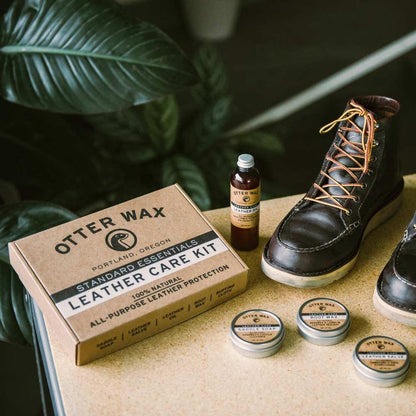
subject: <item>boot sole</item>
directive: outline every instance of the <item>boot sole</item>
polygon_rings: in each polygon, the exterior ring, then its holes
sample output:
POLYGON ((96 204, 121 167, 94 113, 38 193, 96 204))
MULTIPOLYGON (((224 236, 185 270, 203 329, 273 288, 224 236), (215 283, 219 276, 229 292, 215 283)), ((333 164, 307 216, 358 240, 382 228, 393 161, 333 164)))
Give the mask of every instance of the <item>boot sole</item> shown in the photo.
POLYGON ((376 287, 373 297, 373 302, 375 307, 377 311, 387 318, 398 322, 404 325, 412 327, 416 327, 416 313, 401 310, 387 303, 379 294, 376 287))
MULTIPOLYGON (((271 279, 290 286, 301 288, 313 288, 325 286, 345 276, 354 266, 358 257, 359 249, 356 256, 351 260, 345 264, 329 273, 319 275, 309 276, 299 275, 278 269, 272 266, 267 262, 263 253, 261 265, 263 272, 271 279)), ((399 209, 401 202, 402 192, 395 199, 375 213, 367 225, 362 239, 361 243, 370 232, 394 215, 395 212, 399 209)))

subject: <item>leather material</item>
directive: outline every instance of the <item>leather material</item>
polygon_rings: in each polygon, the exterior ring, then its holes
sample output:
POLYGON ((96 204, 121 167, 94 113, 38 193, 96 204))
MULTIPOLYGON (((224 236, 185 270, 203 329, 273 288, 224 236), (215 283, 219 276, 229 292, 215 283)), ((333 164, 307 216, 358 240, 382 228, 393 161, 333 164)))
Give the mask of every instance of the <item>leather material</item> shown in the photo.
POLYGON ((416 229, 414 226, 416 223, 416 211, 406 230, 403 238, 398 244, 389 261, 383 270, 377 282, 377 292, 382 299, 393 307, 400 309, 404 311, 416 313, 416 229))
MULTIPOLYGON (((327 206, 305 199, 305 197, 316 197, 321 192, 315 186, 311 187, 303 199, 299 201, 278 226, 264 250, 264 259, 270 266, 299 275, 311 276, 329 273, 352 260, 357 253, 366 227, 372 216, 401 193, 403 186, 403 181, 398 160, 398 146, 396 141, 392 139, 390 132, 392 118, 399 110, 399 103, 391 98, 376 96, 357 97, 354 101, 373 114, 379 126, 374 133, 374 145, 368 173, 353 171, 358 177, 358 183, 363 184, 365 188, 348 186, 344 186, 356 199, 338 199, 342 206, 349 210, 350 214, 335 207, 327 206)), ((326 158, 321 169, 343 185, 355 182, 345 169, 329 170, 336 165, 326 158)), ((340 147, 343 142, 341 135, 337 131, 333 142, 326 156, 332 158, 340 152, 336 147, 340 147)), ((362 138, 360 133, 351 131, 343 132, 344 137, 350 142, 361 143, 362 138)), ((333 182, 320 172, 315 183, 321 186, 333 182)), ((357 166, 350 157, 342 156, 338 161, 349 167, 357 166)), ((345 194, 340 187, 332 186, 326 190, 333 196, 345 194)), ((352 121, 361 128, 364 123, 364 117, 356 116, 352 121)), ((352 146, 344 146, 343 149, 352 156, 357 153, 352 146)), ((343 121, 338 124, 338 128, 351 126, 348 121, 343 121)), ((351 108, 348 103, 346 109, 351 108)), ((361 163, 363 159, 358 159, 361 163)))

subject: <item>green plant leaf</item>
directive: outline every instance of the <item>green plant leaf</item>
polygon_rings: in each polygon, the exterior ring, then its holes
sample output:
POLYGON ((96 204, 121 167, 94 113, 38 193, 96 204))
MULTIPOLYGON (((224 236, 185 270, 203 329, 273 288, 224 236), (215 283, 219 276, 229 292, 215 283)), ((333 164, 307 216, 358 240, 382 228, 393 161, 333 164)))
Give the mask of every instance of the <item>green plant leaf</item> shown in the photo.
POLYGON ((94 199, 114 188, 116 179, 121 170, 114 169, 114 165, 103 159, 95 145, 91 130, 84 122, 83 118, 36 110, 17 105, 0 98, 0 177, 15 184, 18 189, 25 198, 30 198, 35 194, 37 199, 60 203, 73 210, 81 209, 84 199, 94 199), (58 195, 70 192, 76 193, 75 199, 63 201, 58 195), (17 170, 16 165, 25 167, 17 170))
POLYGON ((196 117, 190 126, 185 131, 183 135, 183 139, 185 143, 185 147, 193 153, 199 154, 203 153, 218 140, 230 113, 231 101, 231 97, 221 97, 206 107, 201 114, 196 117))
POLYGON ((154 149, 154 148, 149 145, 144 144, 140 144, 124 143, 121 149, 121 153, 112 157, 124 164, 131 165, 141 164, 142 163, 147 162, 156 158, 157 154, 154 149))
POLYGON ((25 201, 11 204, 4 205, 0 207, 0 262, 9 262, 8 251, 8 243, 32 234, 77 218, 75 214, 57 205, 46 202, 25 201))
POLYGON ((108 112, 147 102, 197 82, 197 75, 191 63, 175 43, 166 35, 150 24, 138 21, 124 12, 122 8, 100 0, 16 0, 3 18, 0 41, 1 94, 7 100, 31 107, 57 112, 90 114, 108 112))
POLYGON ((24 288, 15 272, 9 264, 8 248, 7 243, 76 218, 74 214, 67 210, 51 203, 31 202, 19 202, 0 206, 0 340, 24 345, 32 343, 30 321, 27 314, 24 288))
POLYGON ((11 268, 11 296, 13 312, 14 312, 18 326, 24 338, 28 344, 33 345, 32 334, 32 330, 31 325, 29 321, 26 307, 27 303, 25 299, 26 291, 18 276, 16 272, 11 268))
POLYGON ((134 165, 149 161, 156 158, 157 154, 153 146, 149 142, 148 128, 145 117, 145 108, 153 103, 143 106, 136 106, 120 111, 111 113, 96 115, 91 115, 83 118, 95 129, 95 144, 103 158, 113 161, 117 161, 124 165, 134 165))
POLYGON ((175 155, 163 161, 162 170, 162 183, 164 187, 178 182, 190 196, 194 202, 198 205, 201 210, 206 210, 210 208, 210 202, 209 192, 206 181, 201 170, 199 168, 192 160, 182 155, 175 155))
POLYGON ((147 141, 147 128, 144 116, 143 106, 133 106, 133 107, 119 111, 110 113, 95 115, 85 116, 85 120, 97 131, 105 137, 116 141, 140 143, 147 141))
POLYGON ((0 322, 0 341, 7 342, 9 342, 8 336, 6 331, 3 326, 1 320, 0 322))
MULTIPOLYGON (((21 331, 14 311, 12 300, 12 279, 14 279, 14 272, 8 264, 0 262, 0 317, 2 337, 4 341, 23 345, 27 343, 21 331)), ((18 312, 20 317, 20 313, 26 314, 24 308, 18 312)))
POLYGON ((193 60, 194 65, 201 80, 199 84, 193 88, 193 94, 197 102, 201 105, 217 100, 219 98, 228 94, 228 82, 224 64, 216 49, 212 46, 207 44, 199 48, 193 60))
POLYGON ((232 148, 227 146, 219 144, 211 150, 206 157, 201 160, 201 166, 207 179, 209 185, 209 189, 215 189, 212 195, 212 202, 213 208, 223 207, 229 205, 230 189, 230 184, 229 180, 232 172, 236 165, 239 153, 232 148))
POLYGON ((234 137, 229 142, 235 147, 243 148, 251 150, 264 152, 270 154, 270 153, 277 154, 282 154, 284 151, 284 147, 281 140, 276 136, 271 134, 258 131, 259 132, 253 132, 245 135, 234 137))
POLYGON ((173 148, 177 135, 178 121, 179 123, 178 107, 174 96, 170 95, 154 101, 146 105, 144 111, 148 134, 155 149, 157 149, 162 154, 167 152, 173 148))

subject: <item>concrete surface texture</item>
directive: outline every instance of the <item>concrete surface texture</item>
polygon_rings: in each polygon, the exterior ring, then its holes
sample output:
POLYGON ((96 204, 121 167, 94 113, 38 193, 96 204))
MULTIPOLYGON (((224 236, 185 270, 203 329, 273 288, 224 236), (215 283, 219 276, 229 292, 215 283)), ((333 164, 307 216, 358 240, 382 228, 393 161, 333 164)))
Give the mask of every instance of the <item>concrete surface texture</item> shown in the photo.
MULTIPOLYGON (((366 384, 355 373, 352 356, 355 346, 361 339, 373 335, 384 335, 399 340, 408 348, 412 362, 416 359, 416 328, 410 328, 385 318, 374 309, 372 298, 378 276, 391 255, 416 207, 416 174, 406 177, 402 206, 395 216, 369 234, 362 245, 356 265, 348 275, 326 287, 311 289, 300 289, 280 284, 266 277, 261 271, 260 260, 263 248, 278 223, 299 199, 299 195, 261 202, 260 243, 257 249, 238 253, 250 268, 246 292, 194 318, 124 349, 81 367, 75 367, 71 356, 63 351, 59 338, 46 321, 67 416, 89 415, 140 414, 162 415, 177 413, 183 415, 290 415, 294 414, 315 416, 324 414, 382 416, 393 415, 414 416, 416 371, 412 368, 403 384, 384 389, 366 384), (256 308, 269 310, 281 317, 286 329, 286 338, 280 351, 270 357, 259 359, 245 357, 234 349, 229 336, 229 329, 232 319, 240 312, 256 308), (305 301, 317 297, 326 297, 338 300, 349 309, 351 316, 351 328, 344 342, 330 346, 312 345, 298 334, 296 320, 297 310, 305 301)), ((206 216, 224 237, 229 240, 230 232, 228 208, 206 212, 206 216)))

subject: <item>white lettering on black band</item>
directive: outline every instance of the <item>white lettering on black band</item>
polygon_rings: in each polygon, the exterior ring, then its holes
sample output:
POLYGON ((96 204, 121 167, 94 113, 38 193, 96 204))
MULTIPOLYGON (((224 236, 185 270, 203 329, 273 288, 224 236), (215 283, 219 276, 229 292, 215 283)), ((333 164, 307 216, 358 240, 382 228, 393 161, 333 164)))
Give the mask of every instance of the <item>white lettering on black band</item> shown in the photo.
MULTIPOLYGON (((121 267, 112 271, 112 278, 107 281, 98 281, 98 277, 90 279, 79 284, 58 292, 51 296, 57 307, 65 318, 79 313, 83 311, 152 282, 163 278, 171 274, 212 257, 227 250, 226 246, 213 231, 191 239, 195 242, 184 250, 174 253, 174 249, 167 253, 168 248, 152 255, 140 259, 123 266, 127 271, 119 276, 115 276, 115 271, 122 269, 121 267), (143 259, 147 259, 163 252, 167 252, 159 258, 157 256, 151 259, 147 264, 143 262, 143 259), (86 288, 86 282, 91 285, 83 290, 77 290, 77 286, 83 284, 86 288), (97 279, 97 284, 93 285, 94 279, 97 279), (132 265, 131 270, 126 267, 132 265)), ((183 242, 169 248, 177 247, 184 244, 183 242)))

